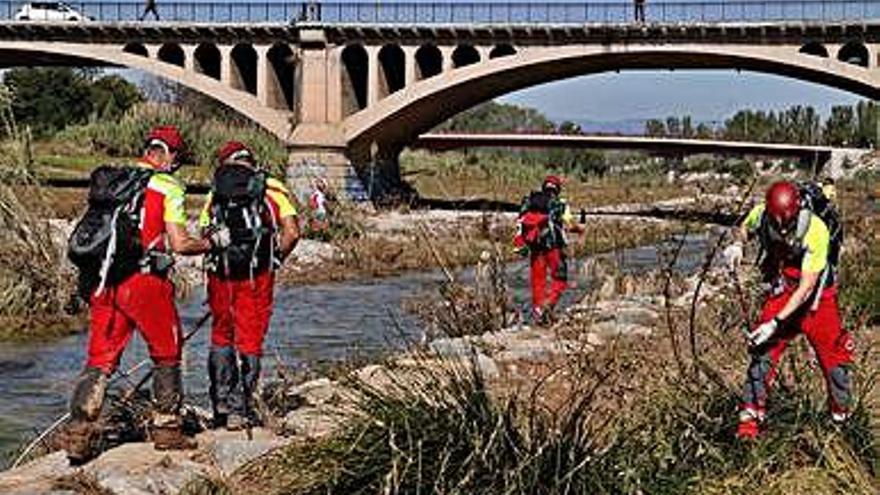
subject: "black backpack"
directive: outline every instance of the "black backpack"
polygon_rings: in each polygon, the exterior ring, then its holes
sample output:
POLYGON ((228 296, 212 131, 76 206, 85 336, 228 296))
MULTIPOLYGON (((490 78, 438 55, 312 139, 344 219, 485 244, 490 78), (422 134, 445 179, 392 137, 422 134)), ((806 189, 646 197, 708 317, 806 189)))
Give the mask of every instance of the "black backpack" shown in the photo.
POLYGON ((230 230, 231 246, 216 255, 214 260, 217 273, 231 279, 247 279, 270 266, 272 254, 272 236, 275 226, 271 220, 267 221, 267 206, 265 200, 267 175, 264 171, 241 165, 229 164, 218 167, 213 178, 211 211, 213 224, 226 226, 230 230))
POLYGON ((97 168, 91 173, 87 209, 69 237, 67 255, 70 261, 78 268, 79 276, 78 284, 81 297, 86 299, 97 288, 117 285, 133 274, 139 271, 144 252, 140 237, 140 219, 145 191, 154 171, 149 169, 136 167, 119 167, 106 165, 97 168))
POLYGON ((803 206, 818 216, 826 225, 829 231, 830 238, 829 251, 829 264, 836 268, 839 262, 840 252, 844 239, 844 231, 842 222, 838 211, 832 202, 825 194, 820 185, 814 182, 809 182, 800 185, 800 193, 803 206))

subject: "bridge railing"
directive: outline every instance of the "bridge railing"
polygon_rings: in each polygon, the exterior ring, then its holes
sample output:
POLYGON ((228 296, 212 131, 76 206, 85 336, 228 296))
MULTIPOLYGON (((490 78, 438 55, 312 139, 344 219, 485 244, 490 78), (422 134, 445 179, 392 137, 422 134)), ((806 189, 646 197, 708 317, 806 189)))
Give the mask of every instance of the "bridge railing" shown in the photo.
MULTIPOLYGON (((398 2, 377 0, 357 2, 289 2, 273 0, 268 2, 174 1, 155 0, 159 21, 174 22, 237 23, 411 24, 619 24, 636 22, 636 0, 626 2, 523 2, 398 2)), ((645 0, 643 17, 647 23, 707 23, 801 21, 853 21, 880 19, 880 0, 675 0, 671 1, 645 0)), ((146 1, 73 1, 65 4, 99 22, 137 22, 144 13, 146 1)), ((15 20, 24 1, 0 0, 0 19, 15 20)), ((156 22, 156 15, 147 13, 145 22, 156 22)))

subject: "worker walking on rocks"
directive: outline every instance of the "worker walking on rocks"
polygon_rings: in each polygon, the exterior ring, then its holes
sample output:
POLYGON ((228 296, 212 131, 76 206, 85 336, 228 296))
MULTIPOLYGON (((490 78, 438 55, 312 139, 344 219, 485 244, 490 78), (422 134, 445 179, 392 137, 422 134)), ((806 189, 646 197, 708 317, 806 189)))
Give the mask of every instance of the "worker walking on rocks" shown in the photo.
POLYGON ((274 272, 293 250, 300 236, 295 209, 291 202, 289 193, 282 182, 270 177, 259 167, 251 150, 241 142, 231 141, 221 147, 211 192, 200 217, 200 226, 208 233, 218 229, 230 229, 231 242, 228 248, 212 254, 209 266, 208 293, 213 322, 209 359, 210 395, 213 409, 215 426, 234 430, 259 423, 254 406, 264 338, 269 325, 273 301, 274 272))
POLYGON ((70 404, 71 421, 66 448, 71 463, 81 463, 96 455, 101 433, 95 424, 101 410, 109 378, 115 370, 134 329, 138 329, 146 342, 153 365, 152 380, 154 411, 149 434, 157 450, 194 448, 195 442, 183 434, 180 413, 183 394, 181 375, 182 331, 174 300, 174 286, 168 275, 174 262, 171 252, 184 255, 197 255, 228 243, 228 232, 217 230, 207 239, 194 238, 187 232, 184 205, 184 187, 172 175, 178 167, 184 143, 179 131, 173 125, 154 128, 146 138, 144 155, 134 167, 100 167, 92 173, 88 209, 70 237, 67 255, 79 269, 80 292, 90 303, 90 320, 86 367, 74 387, 70 404))
MULTIPOLYGON (((749 344, 752 357, 748 369, 737 434, 742 439, 756 438, 764 418, 767 395, 775 377, 777 364, 788 344, 801 332, 805 335, 815 352, 826 381, 830 413, 833 421, 840 422, 847 420, 852 402, 850 368, 852 363, 854 344, 850 335, 842 326, 837 300, 837 264, 842 237, 842 231, 836 211, 819 186, 812 184, 802 186, 784 181, 773 184, 766 193, 765 201, 752 210, 741 227, 739 235, 758 238, 762 252, 761 269, 769 288, 758 325, 749 335, 749 344)), ((738 244, 727 252, 741 259, 742 246, 738 244)))
POLYGON ((532 302, 532 319, 536 324, 545 325, 551 322, 554 309, 567 285, 568 271, 565 249, 567 245, 565 231, 583 233, 583 227, 575 222, 574 216, 565 200, 561 198, 562 181, 558 176, 551 175, 544 180, 541 190, 532 192, 523 200, 518 221, 518 230, 514 240, 515 248, 521 253, 530 257, 530 278, 532 302), (547 289, 547 280, 548 270, 551 279, 549 293, 547 289))

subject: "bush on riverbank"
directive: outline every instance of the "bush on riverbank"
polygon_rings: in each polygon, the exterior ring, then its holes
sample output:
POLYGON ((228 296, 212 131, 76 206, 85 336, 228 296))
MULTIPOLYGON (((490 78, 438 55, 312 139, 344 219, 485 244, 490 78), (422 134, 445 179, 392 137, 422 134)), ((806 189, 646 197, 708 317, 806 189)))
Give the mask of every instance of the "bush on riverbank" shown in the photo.
POLYGON ((57 232, 49 223, 47 212, 51 198, 38 187, 34 187, 35 181, 32 168, 29 130, 17 127, 10 110, 8 95, 5 88, 0 88, 0 119, 8 137, 0 145, 0 239, 4 247, 0 252, 0 339, 25 338, 35 332, 55 331, 71 322, 65 308, 73 292, 72 274, 67 271, 57 232))

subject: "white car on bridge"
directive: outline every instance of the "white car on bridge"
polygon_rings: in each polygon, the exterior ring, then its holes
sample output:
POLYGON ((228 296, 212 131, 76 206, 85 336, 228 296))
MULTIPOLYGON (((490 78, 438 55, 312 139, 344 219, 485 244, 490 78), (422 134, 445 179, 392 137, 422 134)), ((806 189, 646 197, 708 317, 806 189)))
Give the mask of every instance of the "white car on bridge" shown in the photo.
POLYGON ((90 21, 94 19, 85 15, 63 2, 28 2, 23 4, 13 17, 17 21, 90 21))

